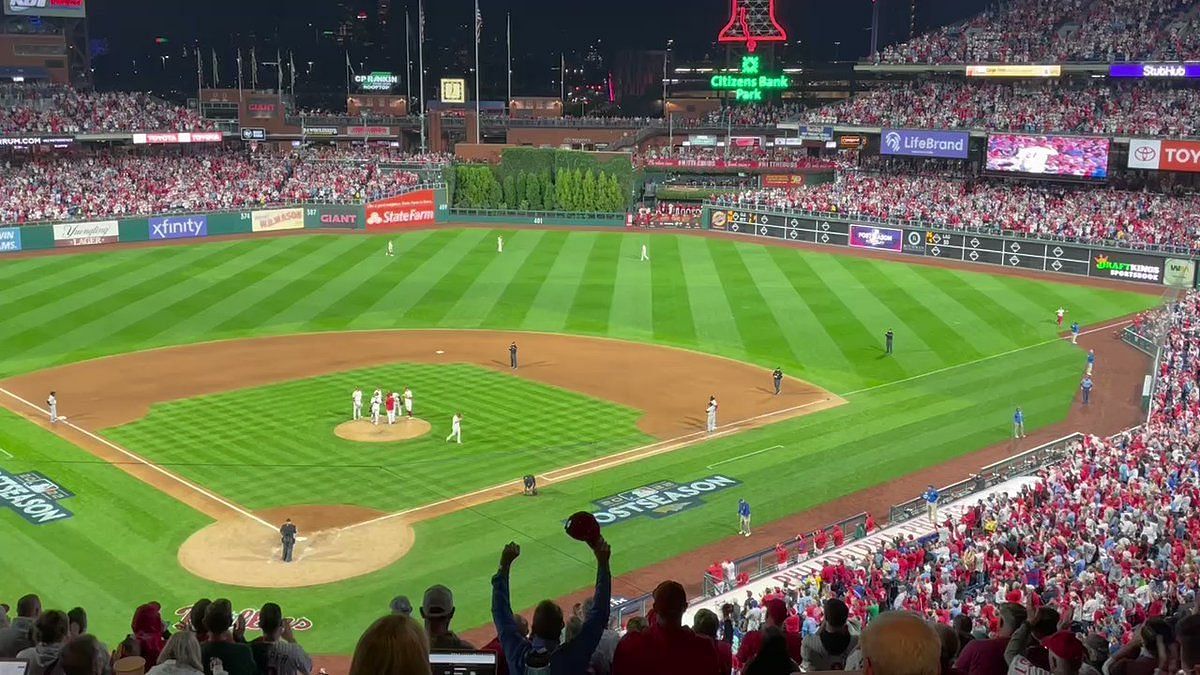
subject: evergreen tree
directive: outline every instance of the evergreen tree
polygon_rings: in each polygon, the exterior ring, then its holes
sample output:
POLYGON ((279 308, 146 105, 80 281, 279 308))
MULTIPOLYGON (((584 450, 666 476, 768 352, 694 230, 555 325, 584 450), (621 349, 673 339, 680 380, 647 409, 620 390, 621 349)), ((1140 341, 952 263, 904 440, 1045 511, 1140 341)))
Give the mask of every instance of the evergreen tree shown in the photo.
POLYGON ((549 211, 554 211, 557 207, 555 201, 556 193, 554 184, 550 179, 550 175, 548 172, 543 174, 542 181, 542 209, 549 211))
POLYGON ((595 173, 589 168, 584 175, 581 188, 582 198, 580 204, 580 210, 594 212, 599 210, 599 205, 597 185, 597 181, 595 173))
POLYGON ((503 200, 505 208, 515 208, 517 201, 517 191, 513 177, 511 175, 504 177, 503 184, 503 200))
POLYGON ((559 210, 570 211, 570 206, 573 202, 570 174, 566 169, 559 169, 557 173, 555 185, 555 202, 559 210))
POLYGON ((537 211, 543 209, 543 201, 540 177, 537 173, 533 173, 528 176, 526 184, 526 191, 525 198, 529 209, 537 211))

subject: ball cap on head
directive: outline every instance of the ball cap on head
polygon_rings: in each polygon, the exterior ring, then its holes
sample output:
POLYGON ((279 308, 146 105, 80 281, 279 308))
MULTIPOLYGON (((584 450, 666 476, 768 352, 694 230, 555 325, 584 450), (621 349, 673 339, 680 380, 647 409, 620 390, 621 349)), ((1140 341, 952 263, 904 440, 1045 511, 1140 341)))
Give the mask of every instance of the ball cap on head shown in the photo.
POLYGON ((597 520, 591 513, 580 511, 573 514, 568 518, 565 528, 568 535, 574 539, 593 545, 600 539, 600 526, 597 520))
MULTIPOLYGON (((391 613, 395 615, 398 614, 412 617, 411 616, 413 608, 411 602, 407 596, 401 595, 394 598, 389 605, 391 613)), ((426 596, 428 599, 428 594, 426 596)))
POLYGON ((1041 643, 1049 652, 1066 661, 1077 666, 1081 664, 1084 658, 1085 652, 1083 643, 1070 631, 1059 631, 1042 640, 1041 643))
POLYGON ((680 619, 688 606, 686 592, 681 584, 675 581, 664 581, 657 586, 653 593, 654 602, 653 609, 655 613, 668 619, 680 619))
POLYGON ((452 590, 442 585, 433 585, 425 592, 422 607, 423 616, 427 618, 443 618, 448 616, 454 611, 454 604, 452 590))
POLYGON ((765 609, 768 616, 778 625, 782 626, 785 622, 788 615, 786 603, 781 598, 772 598, 765 603, 765 609))

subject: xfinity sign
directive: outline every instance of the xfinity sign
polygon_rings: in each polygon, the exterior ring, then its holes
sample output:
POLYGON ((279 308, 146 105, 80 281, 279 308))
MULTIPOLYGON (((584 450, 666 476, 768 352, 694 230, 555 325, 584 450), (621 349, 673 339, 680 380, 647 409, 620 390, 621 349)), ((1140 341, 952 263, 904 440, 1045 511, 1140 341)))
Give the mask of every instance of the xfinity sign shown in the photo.
POLYGON ((969 134, 965 132, 952 132, 906 129, 885 129, 881 133, 881 154, 888 155, 958 159, 968 158, 969 142, 969 134))
POLYGON ((85 18, 86 14, 84 0, 4 0, 4 12, 8 15, 46 17, 85 18))

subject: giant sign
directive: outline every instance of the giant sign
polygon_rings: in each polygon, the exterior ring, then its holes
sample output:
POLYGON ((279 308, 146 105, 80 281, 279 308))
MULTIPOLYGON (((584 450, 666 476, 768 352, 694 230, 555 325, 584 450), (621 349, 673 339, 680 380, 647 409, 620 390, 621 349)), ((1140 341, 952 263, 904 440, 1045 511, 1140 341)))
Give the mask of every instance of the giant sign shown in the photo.
POLYGON ((4 0, 4 14, 19 16, 54 17, 83 19, 86 15, 85 0, 4 0))
POLYGON ((965 132, 935 131, 911 129, 886 129, 882 129, 880 154, 888 155, 959 159, 968 158, 969 142, 969 134, 965 132))
POLYGON ((407 193, 370 203, 366 207, 366 230, 371 231, 382 231, 435 224, 437 207, 434 190, 425 189, 407 193))
POLYGON ((75 494, 65 489, 40 472, 32 471, 12 475, 0 468, 0 505, 12 511, 32 525, 43 525, 71 518, 73 513, 60 505, 59 501, 73 497, 75 494))
POLYGON ((9 252, 20 252, 22 249, 22 236, 20 227, 8 227, 4 228, 0 228, 0 253, 9 252))
POLYGON ((53 225, 53 236, 55 247, 66 247, 95 245, 115 243, 119 242, 119 226, 117 220, 106 220, 108 221, 62 223, 53 225))
POLYGON ((1128 168, 1189 172, 1200 172, 1200 142, 1176 140, 1140 139, 1131 139, 1128 154, 1128 168))
POLYGON ((674 481, 661 481, 635 488, 593 501, 596 510, 592 512, 600 525, 608 525, 639 517, 658 519, 665 518, 702 505, 704 495, 718 492, 742 484, 738 480, 722 475, 715 475, 681 484, 674 481))

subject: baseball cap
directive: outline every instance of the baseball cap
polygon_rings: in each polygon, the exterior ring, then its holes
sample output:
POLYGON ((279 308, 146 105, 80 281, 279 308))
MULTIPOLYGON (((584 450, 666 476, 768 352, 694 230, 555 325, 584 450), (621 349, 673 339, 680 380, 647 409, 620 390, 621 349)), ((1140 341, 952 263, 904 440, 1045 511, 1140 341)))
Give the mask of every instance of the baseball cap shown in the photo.
POLYGON ((776 598, 772 598, 765 603, 766 613, 776 624, 782 626, 785 622, 787 618, 787 609, 786 604, 782 599, 776 598))
POLYGON ((390 610, 393 615, 397 614, 407 616, 411 616, 412 612, 412 607, 411 602, 407 596, 401 595, 394 598, 390 604, 390 610))
POLYGON ((653 594, 654 602, 653 608, 657 614, 670 619, 679 619, 687 608, 687 599, 686 592, 680 583, 673 581, 664 581, 656 587, 653 594))
POLYGON ((1084 645, 1069 631, 1059 631, 1042 640, 1041 643, 1049 652, 1062 659, 1077 666, 1082 663, 1084 656, 1084 645))
POLYGON ((454 609, 453 595, 451 590, 443 585, 435 585, 427 589, 424 595, 422 610, 423 615, 427 618, 442 618, 450 615, 454 609))

